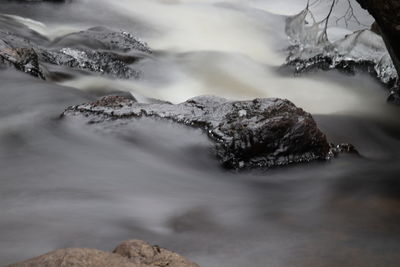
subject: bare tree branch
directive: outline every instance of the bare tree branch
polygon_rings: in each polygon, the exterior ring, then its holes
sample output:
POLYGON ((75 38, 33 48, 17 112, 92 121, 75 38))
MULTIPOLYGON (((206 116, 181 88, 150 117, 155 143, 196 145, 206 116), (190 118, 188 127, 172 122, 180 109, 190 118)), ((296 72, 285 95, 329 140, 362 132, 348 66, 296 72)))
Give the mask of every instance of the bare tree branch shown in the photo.
MULTIPOLYGON (((349 21, 355 21, 358 25, 363 26, 368 26, 361 23, 355 14, 353 4, 352 6, 351 0, 346 0, 348 8, 347 8, 345 13, 341 16, 336 18, 336 24, 337 24, 341 21, 343 21, 347 28, 349 25, 349 21)), ((339 1, 341 0, 337 0, 339 1)))

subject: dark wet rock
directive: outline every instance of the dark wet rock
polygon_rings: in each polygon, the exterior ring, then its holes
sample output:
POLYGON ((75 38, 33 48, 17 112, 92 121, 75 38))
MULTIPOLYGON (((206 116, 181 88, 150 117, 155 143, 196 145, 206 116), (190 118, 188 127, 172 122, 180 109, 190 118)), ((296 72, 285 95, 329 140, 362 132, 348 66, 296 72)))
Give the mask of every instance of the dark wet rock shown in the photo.
POLYGON ((354 146, 354 145, 346 143, 343 143, 338 145, 332 144, 331 145, 331 154, 332 152, 333 156, 337 156, 340 154, 346 153, 347 154, 359 155, 359 153, 355 147, 354 146))
POLYGON ((14 49, 4 50, 0 51, 0 64, 14 67, 18 70, 31 74, 32 76, 39 77, 43 79, 45 78, 39 66, 38 57, 37 53, 33 49, 25 48, 12 48, 14 49))
POLYGON ((387 100, 388 102, 396 105, 400 105, 400 88, 398 87, 394 87, 392 88, 387 100))
POLYGON ((200 267, 196 264, 191 262, 182 256, 157 246, 151 246, 146 242, 138 240, 131 240, 123 243, 118 246, 113 253, 93 249, 83 248, 78 248, 62 249, 51 252, 33 259, 7 266, 10 267, 31 267, 35 266, 58 267, 62 266, 65 267, 168 267, 200 267))
POLYGON ((400 45, 399 47, 400 39, 400 18, 399 14, 400 10, 400 1, 396 0, 357 0, 361 7, 365 9, 374 17, 379 28, 380 33, 385 43, 391 58, 398 73, 400 73, 400 45))
POLYGON ((5 33, 0 31, 0 65, 7 67, 10 66, 36 77, 44 79, 44 75, 39 63, 39 59, 38 55, 33 47, 35 46, 27 40, 23 38, 16 35, 10 34, 5 33))
POLYGON ((394 85, 398 77, 394 62, 393 62, 384 40, 381 35, 377 34, 378 29, 374 26, 373 31, 367 30, 362 30, 351 33, 338 40, 332 42, 328 39, 327 28, 321 28, 317 22, 307 21, 311 11, 307 8, 295 16, 287 17, 285 31, 290 41, 291 45, 288 50, 289 54, 282 69, 293 68, 296 74, 300 74, 311 71, 320 70, 338 70, 349 74, 353 74, 359 71, 364 72, 368 72, 389 88, 394 85))
POLYGON ((139 72, 130 66, 128 66, 139 59, 135 57, 126 57, 110 52, 99 52, 99 51, 84 49, 86 50, 78 49, 64 48, 59 50, 41 50, 40 57, 42 62, 54 65, 67 67, 72 69, 92 72, 117 78, 127 79, 139 77, 139 72))
POLYGON ((68 77, 68 75, 51 75, 55 68, 58 74, 60 70, 59 65, 67 70, 85 71, 91 73, 124 79, 137 78, 140 73, 131 65, 150 53, 151 51, 146 44, 136 39, 130 33, 119 31, 113 31, 103 27, 93 28, 68 35, 60 38, 53 43, 49 43, 46 39, 33 31, 29 29, 17 31, 20 24, 13 19, 6 16, 1 16, 0 20, 8 21, 10 25, 0 26, 0 62, 4 66, 13 66, 17 69, 41 78, 50 77, 68 77))
POLYGON ((86 48, 93 49, 109 50, 117 52, 126 52, 133 51, 138 52, 151 53, 150 48, 144 43, 137 39, 131 34, 127 32, 122 31, 118 32, 113 31, 105 27, 95 27, 87 30, 69 34, 62 37, 58 38, 52 42, 52 47, 58 47, 62 48, 66 47, 78 49, 86 48))
MULTIPOLYGON (((339 60, 337 58, 323 54, 319 54, 305 59, 298 58, 294 58, 289 60, 285 63, 284 68, 291 68, 295 74, 301 74, 313 72, 321 70, 323 71, 327 71, 335 69, 345 74, 353 75, 359 72, 366 72, 370 74, 375 77, 379 75, 375 67, 377 65, 373 61, 360 59, 360 60, 349 59, 344 57, 339 60)), ((395 78, 391 78, 385 83, 392 84, 395 82, 395 78)))
POLYGON ((359 72, 365 72, 370 74, 375 77, 387 87, 390 88, 394 85, 397 79, 397 73, 392 62, 382 39, 378 34, 368 30, 364 30, 347 35, 346 37, 333 43, 324 43, 314 47, 310 46, 304 47, 301 45, 294 45, 289 48, 289 54, 283 68, 293 69, 295 74, 300 74, 312 72, 320 70, 326 71, 333 70, 337 70, 349 75, 353 75, 359 72))
POLYGON ((104 74, 121 79, 137 78, 140 73, 130 66, 145 56, 152 53, 150 48, 144 43, 136 39, 132 34, 122 31, 116 32, 104 27, 97 27, 86 30, 66 35, 57 39, 49 45, 52 48, 47 50, 42 49, 41 54, 41 60, 47 63, 64 66, 74 69, 82 70, 104 74))
POLYGON ((297 107, 288 100, 276 99, 257 99, 250 101, 229 101, 220 97, 204 96, 196 97, 180 104, 173 104, 165 102, 147 104, 138 102, 124 97, 113 96, 103 98, 96 102, 70 107, 63 113, 64 117, 81 119, 89 124, 99 124, 103 127, 109 127, 114 121, 135 122, 135 118, 142 117, 154 117, 168 119, 180 123, 204 129, 215 144, 217 157, 225 167, 235 169, 261 167, 272 167, 316 160, 325 160, 331 155, 330 147, 325 135, 321 132, 310 114, 297 107))

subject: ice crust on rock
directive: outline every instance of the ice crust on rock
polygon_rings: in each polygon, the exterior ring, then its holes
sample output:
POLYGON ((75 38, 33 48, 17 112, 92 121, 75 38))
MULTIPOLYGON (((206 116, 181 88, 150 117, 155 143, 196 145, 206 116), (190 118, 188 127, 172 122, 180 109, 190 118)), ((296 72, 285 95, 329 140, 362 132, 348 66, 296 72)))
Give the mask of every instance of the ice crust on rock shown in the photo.
POLYGON ((127 133, 126 124, 135 123, 137 118, 144 117, 153 117, 167 119, 180 123, 203 129, 215 144, 215 151, 223 166, 234 169, 261 167, 274 167, 294 163, 307 162, 315 160, 325 160, 331 156, 330 146, 325 136, 318 128, 311 115, 287 100, 281 99, 256 99, 249 101, 229 101, 223 98, 212 96, 201 96, 193 98, 179 104, 172 104, 167 102, 145 103, 140 103, 124 97, 110 96, 95 102, 70 107, 63 113, 63 117, 80 119, 89 124, 97 124, 96 129, 113 129, 113 133, 127 133))
MULTIPOLYGON (((140 74, 133 64, 152 53, 151 49, 143 42, 137 39, 131 33, 120 31, 115 31, 102 27, 91 28, 87 30, 69 34, 61 37, 51 42, 32 30, 28 30, 12 19, 0 15, 0 66, 8 67, 12 67, 40 78, 45 79, 51 76, 51 69, 55 66, 62 66, 76 70, 89 72, 116 78, 128 79, 133 78, 138 78, 140 74), (16 30, 22 27, 21 32, 16 30)), ((56 72, 60 71, 56 67, 56 72)))
POLYGON ((320 22, 315 22, 309 10, 305 9, 297 15, 287 18, 285 30, 290 42, 289 53, 285 65, 294 67, 296 73, 306 72, 315 69, 321 69, 325 70, 336 69, 342 70, 349 73, 353 73, 357 69, 365 70, 376 76, 381 82, 390 86, 397 78, 397 73, 384 42, 383 38, 379 35, 369 30, 362 30, 349 34, 334 42, 329 41, 324 21, 320 22), (309 23, 307 18, 311 17, 312 23, 309 23))

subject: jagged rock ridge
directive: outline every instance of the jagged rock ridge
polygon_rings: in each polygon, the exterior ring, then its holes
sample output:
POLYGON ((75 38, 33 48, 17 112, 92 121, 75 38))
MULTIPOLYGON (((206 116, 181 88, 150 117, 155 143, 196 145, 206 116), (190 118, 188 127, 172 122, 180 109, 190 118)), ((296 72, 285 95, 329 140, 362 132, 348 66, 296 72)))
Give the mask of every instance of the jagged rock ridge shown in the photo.
POLYGON ((49 41, 44 37, 30 29, 7 16, 1 16, 0 21, 4 21, 14 26, 9 28, 7 25, 0 26, 0 64, 7 67, 12 66, 31 75, 44 79, 51 76, 51 66, 61 66, 69 69, 89 72, 112 77, 126 79, 139 77, 139 72, 131 65, 147 55, 151 54, 150 48, 143 42, 134 37, 132 34, 122 31, 115 31, 102 27, 97 27, 71 34, 58 38, 52 42, 49 41), (11 29, 16 29, 18 25, 21 32, 12 32, 11 29))
POLYGON ((316 160, 324 160, 331 156, 330 146, 325 136, 318 128, 315 122, 310 114, 297 107, 288 100, 276 99, 255 99, 251 101, 229 101, 220 97, 206 96, 196 97, 180 104, 173 104, 165 102, 146 104, 125 97, 109 96, 95 102, 70 107, 63 113, 63 117, 82 119, 88 123, 95 123, 105 127, 116 120, 135 122, 134 118, 143 117, 155 117, 162 118, 204 129, 215 144, 217 157, 225 167, 235 169, 261 167, 271 167, 316 160))

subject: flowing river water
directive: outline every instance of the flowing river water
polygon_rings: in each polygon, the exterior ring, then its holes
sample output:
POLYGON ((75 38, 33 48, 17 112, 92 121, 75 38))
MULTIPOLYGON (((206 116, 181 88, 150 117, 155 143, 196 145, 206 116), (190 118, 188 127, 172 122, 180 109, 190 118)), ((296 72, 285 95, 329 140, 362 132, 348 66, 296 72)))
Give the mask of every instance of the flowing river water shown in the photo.
MULTIPOLYGON (((285 15, 292 15, 304 8, 306 1, 238 0, 118 0, 81 0, 66 5, 1 3, 0 13, 8 14, 51 39, 72 32, 96 26, 105 26, 130 32, 148 43, 155 53, 136 64, 142 75, 138 80, 120 80, 83 76, 55 84, 43 81, 12 70, 0 70, 0 266, 16 262, 59 248, 72 247, 87 247, 109 250, 122 241, 134 238, 142 239, 180 253, 204 267, 277 266, 398 266, 400 259, 400 108, 385 103, 387 92, 375 79, 365 74, 349 76, 334 72, 314 73, 299 77, 280 73, 277 69, 285 60, 285 49, 289 44, 284 32, 285 15), (176 103, 198 95, 211 94, 233 99, 249 99, 257 97, 280 97, 288 99, 311 113, 332 142, 350 142, 359 150, 361 157, 345 155, 328 162, 319 162, 276 169, 234 172, 221 169, 212 152, 212 144, 201 131, 161 120, 144 119, 123 139, 91 131, 57 118, 67 106, 87 101, 107 92, 116 90, 129 91, 138 99, 157 98, 176 103)), ((356 10, 361 20, 367 24, 372 20, 361 11, 356 10)), ((325 8, 321 3, 316 14, 323 15, 325 8)), ((335 34, 347 31, 336 26, 335 34)))

